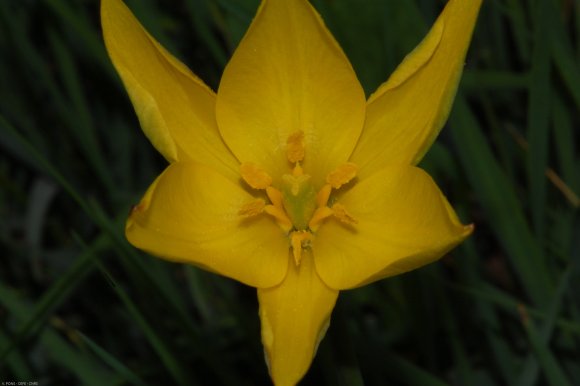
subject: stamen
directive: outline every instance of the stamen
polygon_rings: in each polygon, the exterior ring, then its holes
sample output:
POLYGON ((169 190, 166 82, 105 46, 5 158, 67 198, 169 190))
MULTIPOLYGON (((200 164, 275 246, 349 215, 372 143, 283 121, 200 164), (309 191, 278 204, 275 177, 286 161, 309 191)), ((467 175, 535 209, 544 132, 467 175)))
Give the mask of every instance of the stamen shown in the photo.
POLYGON ((317 194, 316 201, 317 207, 323 207, 327 205, 331 192, 332 188, 330 184, 325 184, 320 190, 317 194))
POLYGON ((274 205, 267 205, 264 207, 264 211, 275 218, 278 224, 285 232, 289 232, 293 226, 291 221, 288 217, 286 213, 283 209, 275 207, 274 205))
POLYGON ((308 224, 309 229, 313 231, 314 232, 318 231, 317 230, 320 226, 323 220, 330 216, 334 215, 334 211, 330 208, 326 206, 321 206, 316 209, 308 224))
POLYGON ((291 244, 293 252, 293 255, 296 266, 299 266, 301 261, 302 255, 301 257, 302 248, 306 247, 312 239, 312 234, 307 231, 296 231, 291 233, 290 238, 291 236, 291 244))
POLYGON ((289 162, 294 163, 302 161, 304 158, 305 153, 304 136, 304 132, 301 130, 291 133, 287 140, 287 157, 289 162))
POLYGON ((272 182, 272 178, 262 169, 253 163, 249 162, 245 162, 240 165, 240 172, 243 179, 248 185, 255 189, 265 189, 270 186, 272 182))
POLYGON ((347 183, 356 176, 358 167, 353 163, 348 162, 343 164, 338 167, 328 175, 326 179, 327 183, 331 185, 333 189, 338 189, 343 185, 347 183))
POLYGON ((272 204, 273 205, 278 208, 283 209, 282 197, 282 193, 277 189, 269 185, 266 189, 266 193, 272 204))
MULTIPOLYGON (((303 249, 310 247, 313 235, 325 220, 332 216, 343 223, 351 225, 359 223, 346 209, 344 205, 328 203, 333 189, 338 189, 352 180, 357 174, 357 166, 353 163, 348 162, 339 166, 327 175, 326 182, 318 192, 314 189, 310 175, 304 173, 301 164, 305 155, 304 132, 298 131, 289 135, 287 142, 287 159, 293 164, 292 173, 283 175, 279 189, 272 186, 273 180, 267 172, 252 162, 245 162, 240 165, 240 173, 243 180, 254 189, 265 190, 267 198, 258 198, 243 205, 238 211, 238 215, 243 218, 250 218, 265 213, 273 217, 276 222, 289 237, 294 261, 297 267, 301 262, 303 249)), ((135 213, 142 208, 136 207, 135 213)))
POLYGON ((263 212, 266 205, 264 199, 257 199, 247 203, 243 205, 241 209, 238 211, 238 215, 244 218, 249 218, 257 215, 263 212))
POLYGON ((332 206, 331 210, 332 210, 334 216, 342 222, 350 225, 357 224, 358 222, 346 209, 344 205, 337 203, 332 206))
POLYGON ((300 163, 296 163, 296 164, 292 172, 292 175, 298 177, 298 176, 302 176, 304 174, 303 171, 302 166, 301 168, 300 163))

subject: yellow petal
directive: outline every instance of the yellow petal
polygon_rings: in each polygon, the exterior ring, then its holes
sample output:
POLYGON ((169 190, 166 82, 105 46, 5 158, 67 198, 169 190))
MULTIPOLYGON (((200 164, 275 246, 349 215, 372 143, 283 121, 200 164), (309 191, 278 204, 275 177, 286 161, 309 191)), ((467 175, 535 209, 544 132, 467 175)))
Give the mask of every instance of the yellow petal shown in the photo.
POLYGON ((306 173, 312 176, 315 182, 321 182, 324 176, 340 164, 346 162, 358 138, 363 125, 365 105, 364 94, 350 64, 314 9, 304 0, 283 1, 279 0, 264 0, 256 17, 226 68, 217 95, 217 118, 220 131, 226 143, 240 161, 251 161, 267 169, 268 173, 276 179, 289 172, 286 148, 289 137, 300 130, 304 133, 305 156, 302 164, 306 173))
POLYGON ((269 287, 279 284, 286 274, 289 246, 287 237, 270 216, 259 214, 250 218, 238 214, 243 207, 255 199, 240 186, 213 170, 200 164, 178 162, 171 164, 151 186, 140 203, 134 207, 126 225, 126 235, 131 244, 154 255, 173 261, 190 263, 234 279, 254 287, 269 287))
POLYGON ((226 175, 236 178, 238 163, 222 141, 215 119, 215 94, 184 65, 170 54, 146 32, 121 0, 102 0, 101 11, 103 33, 109 55, 123 82, 133 104, 144 132, 155 147, 168 161, 191 160, 211 166, 226 175))
POLYGON ((388 80, 370 98, 367 105, 367 116, 362 134, 351 158, 360 168, 359 175, 362 178, 380 170, 387 165, 396 163, 415 164, 419 162, 433 142, 447 119, 461 75, 466 53, 482 0, 450 0, 429 33, 414 51, 408 55, 388 80))
POLYGON ((317 271, 324 282, 332 288, 341 290, 356 287, 386 277, 402 273, 422 266, 439 258, 467 237, 472 231, 473 226, 463 226, 450 206, 430 176, 420 169, 412 166, 398 165, 389 167, 358 183, 341 197, 338 202, 348 209, 353 218, 357 219, 357 224, 345 224, 331 218, 321 225, 312 244, 317 271))
POLYGON ((327 287, 320 279, 315 271, 311 253, 306 250, 302 254, 301 264, 296 266, 292 258, 288 257, 288 274, 284 281, 277 287, 258 290, 258 297, 260 305, 260 315, 262 326, 262 339, 271 376, 276 386, 294 386, 303 376, 309 368, 319 343, 322 339, 329 324, 331 312, 338 296, 338 292, 327 287))

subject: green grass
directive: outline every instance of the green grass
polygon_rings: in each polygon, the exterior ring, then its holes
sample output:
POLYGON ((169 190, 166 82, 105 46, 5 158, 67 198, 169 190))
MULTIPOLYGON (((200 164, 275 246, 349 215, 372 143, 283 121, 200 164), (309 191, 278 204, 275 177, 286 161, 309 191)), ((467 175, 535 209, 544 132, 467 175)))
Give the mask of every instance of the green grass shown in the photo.
MULTIPOLYGON (((255 290, 192 267, 159 261, 134 249, 124 240, 123 225, 130 208, 164 167, 164 162, 144 138, 127 97, 102 45, 96 0, 0 0, 0 381, 38 381, 40 385, 268 385, 269 381, 261 347, 255 290)), ((378 385, 559 386, 580 384, 580 6, 575 0, 486 0, 467 59, 465 74, 448 124, 421 165, 433 175, 465 222, 475 222, 474 236, 439 262, 414 272, 343 293, 333 315, 333 323, 302 385, 378 385)), ((367 94, 375 89, 422 37, 442 7, 442 1, 375 0, 312 0, 351 60, 367 94)), ((227 60, 254 15, 258 0, 126 0, 147 28, 215 90, 227 60)))

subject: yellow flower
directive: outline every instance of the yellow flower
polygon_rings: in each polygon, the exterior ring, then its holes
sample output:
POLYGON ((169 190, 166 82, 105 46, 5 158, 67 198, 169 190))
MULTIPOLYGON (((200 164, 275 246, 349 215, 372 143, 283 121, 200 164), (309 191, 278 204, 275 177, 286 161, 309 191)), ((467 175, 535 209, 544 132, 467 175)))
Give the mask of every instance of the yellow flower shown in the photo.
POLYGON ((436 137, 447 118, 456 90, 481 0, 450 0, 427 36, 367 101, 349 62, 313 8, 304 0, 264 0, 250 27, 227 66, 216 94, 153 39, 120 0, 102 0, 102 24, 107 50, 129 94, 145 134, 170 163, 133 210, 126 224, 126 236, 134 246, 169 260, 193 264, 257 288, 264 346, 271 377, 276 385, 295 385, 304 375, 325 332, 339 292, 423 266, 441 257, 470 234, 473 227, 462 225, 446 199, 429 176, 416 166, 436 137))

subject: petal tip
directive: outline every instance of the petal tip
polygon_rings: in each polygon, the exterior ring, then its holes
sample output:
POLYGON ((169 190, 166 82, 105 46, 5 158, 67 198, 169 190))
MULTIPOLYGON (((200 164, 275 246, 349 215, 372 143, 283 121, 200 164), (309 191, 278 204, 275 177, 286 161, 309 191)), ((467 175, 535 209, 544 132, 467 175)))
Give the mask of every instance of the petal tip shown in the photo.
POLYGON ((468 237, 474 232, 475 228, 475 224, 473 223, 467 225, 463 225, 463 232, 462 234, 463 238, 467 238, 468 237))

